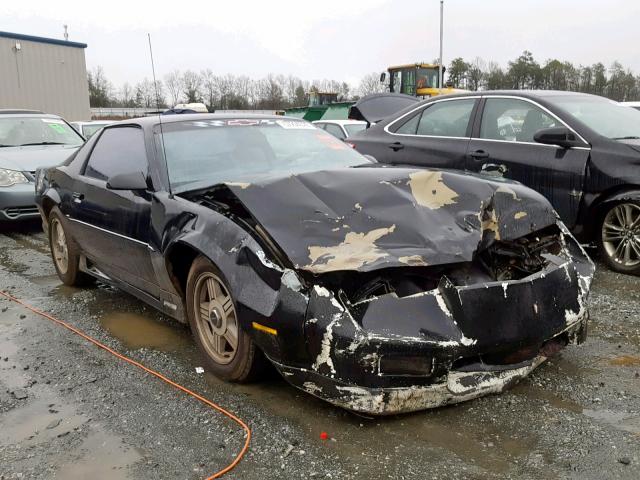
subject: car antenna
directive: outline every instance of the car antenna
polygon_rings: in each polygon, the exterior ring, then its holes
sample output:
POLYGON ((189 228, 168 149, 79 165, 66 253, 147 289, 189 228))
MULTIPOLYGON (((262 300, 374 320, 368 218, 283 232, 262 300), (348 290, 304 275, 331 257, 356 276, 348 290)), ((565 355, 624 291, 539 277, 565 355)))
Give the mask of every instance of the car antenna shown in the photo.
POLYGON ((156 102, 156 107, 158 114, 161 141, 162 149, 162 156, 164 160, 168 186, 169 192, 169 196, 172 197, 171 184, 169 179, 169 175, 164 141, 162 119, 160 109, 159 96, 158 85, 156 80, 155 69, 151 40, 150 33, 148 33, 148 39, 152 71, 155 92, 156 102))

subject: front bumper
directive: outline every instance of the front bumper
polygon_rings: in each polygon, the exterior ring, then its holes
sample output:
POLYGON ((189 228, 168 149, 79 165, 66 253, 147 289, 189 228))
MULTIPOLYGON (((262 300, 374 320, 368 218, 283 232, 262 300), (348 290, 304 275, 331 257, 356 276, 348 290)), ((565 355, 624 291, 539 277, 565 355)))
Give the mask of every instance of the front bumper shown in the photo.
MULTIPOLYGON (((396 387, 372 387, 350 384, 308 369, 285 366, 274 362, 275 366, 290 384, 337 406, 360 413, 375 415, 385 415, 406 413, 458 403, 487 395, 500 393, 527 376, 536 368, 549 358, 543 349, 533 359, 511 366, 486 366, 481 370, 452 370, 438 382, 427 385, 419 384, 396 387)), ((556 338, 563 337, 571 343, 579 343, 586 334, 588 315, 584 316, 556 338)))
POLYGON ((7 222, 12 222, 35 219, 39 217, 39 213, 36 205, 34 183, 28 183, 20 184, 7 187, 0 187, 0 221, 7 222))
POLYGON ((526 376, 550 355, 568 343, 580 343, 585 339, 588 315, 586 304, 595 267, 584 251, 560 223, 562 242, 562 255, 551 258, 544 269, 519 280, 482 282, 469 285, 455 285, 445 275, 435 289, 404 297, 387 294, 349 305, 325 288, 316 286, 310 291, 304 333, 310 363, 276 360, 276 365, 287 380, 295 386, 335 404, 353 410, 377 415, 412 411, 460 402, 490 393, 499 392, 526 376))

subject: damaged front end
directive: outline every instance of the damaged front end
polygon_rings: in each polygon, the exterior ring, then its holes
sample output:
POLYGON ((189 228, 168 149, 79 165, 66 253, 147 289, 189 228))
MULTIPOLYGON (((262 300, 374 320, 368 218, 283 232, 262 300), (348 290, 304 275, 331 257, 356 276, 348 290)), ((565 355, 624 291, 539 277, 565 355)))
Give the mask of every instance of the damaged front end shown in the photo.
POLYGON ((347 409, 378 415, 415 411, 460 402, 491 393, 498 393, 527 375, 545 360, 570 343, 581 343, 586 336, 588 314, 585 306, 594 269, 593 264, 571 235, 559 224, 515 243, 496 243, 472 262, 436 269, 422 267, 423 272, 377 272, 369 287, 353 295, 343 290, 315 286, 311 293, 305 328, 305 336, 314 361, 310 369, 278 365, 288 381, 310 393, 347 409), (420 290, 430 284, 433 288, 420 290))
POLYGON ((455 403, 502 390, 518 381, 567 344, 582 342, 586 336, 588 314, 586 304, 595 265, 540 195, 520 185, 486 181, 460 174, 392 168, 365 168, 331 172, 314 172, 250 184, 221 186, 213 193, 198 194, 199 201, 216 209, 216 201, 233 211, 277 265, 262 257, 254 269, 277 294, 267 316, 258 317, 258 308, 248 300, 243 307, 252 319, 254 340, 291 385, 349 410, 378 415, 408 412, 455 403))

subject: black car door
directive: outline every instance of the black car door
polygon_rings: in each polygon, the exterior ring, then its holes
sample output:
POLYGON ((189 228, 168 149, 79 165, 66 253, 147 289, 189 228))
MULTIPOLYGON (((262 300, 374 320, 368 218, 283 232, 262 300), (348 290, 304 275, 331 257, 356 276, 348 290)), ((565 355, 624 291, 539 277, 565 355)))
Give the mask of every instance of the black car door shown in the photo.
POLYGON ((117 174, 140 172, 148 176, 148 164, 142 128, 131 126, 106 128, 100 135, 78 179, 73 186, 70 215, 73 236, 91 263, 104 273, 157 297, 158 287, 151 261, 150 228, 151 192, 146 190, 114 190, 107 188, 107 180, 117 174))
POLYGON ((570 229, 575 225, 583 189, 585 171, 590 152, 590 146, 585 142, 583 147, 563 148, 557 146, 540 144, 534 141, 534 134, 543 128, 566 126, 557 116, 547 109, 529 99, 504 96, 490 96, 483 99, 481 107, 481 114, 477 116, 473 131, 473 137, 469 143, 466 164, 468 170, 502 176, 518 181, 538 191, 548 199, 570 229))
POLYGON ((455 98, 435 101, 404 115, 385 127, 386 134, 379 139, 386 144, 384 148, 377 148, 375 152, 366 151, 366 145, 363 153, 372 153, 381 163, 404 164, 459 169, 465 169, 465 157, 470 136, 471 126, 477 98, 455 98))

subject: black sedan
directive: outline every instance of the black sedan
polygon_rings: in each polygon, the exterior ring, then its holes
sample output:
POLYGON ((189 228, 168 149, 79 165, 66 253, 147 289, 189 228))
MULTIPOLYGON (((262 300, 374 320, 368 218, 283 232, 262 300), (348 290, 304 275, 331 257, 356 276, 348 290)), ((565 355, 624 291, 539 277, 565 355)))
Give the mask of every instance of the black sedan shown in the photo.
POLYGON ((105 127, 63 165, 37 172, 37 199, 59 277, 69 286, 98 280, 121 288, 180 321, 188 323, 212 373, 230 381, 245 381, 258 375, 268 359, 292 385, 346 408, 376 414, 410 411, 457 402, 501 390, 521 378, 568 343, 584 340, 588 315, 586 305, 594 266, 542 195, 515 183, 465 174, 412 168, 382 168, 325 132, 304 121, 274 117, 236 117, 196 114, 134 120, 105 127))
POLYGON ((389 117, 368 130, 348 139, 360 152, 372 155, 381 163, 405 164, 480 172, 516 180, 540 192, 552 203, 564 222, 582 242, 594 242, 599 246, 602 256, 611 268, 620 272, 640 274, 640 112, 604 98, 585 94, 551 91, 488 91, 442 97, 426 100, 389 117))

